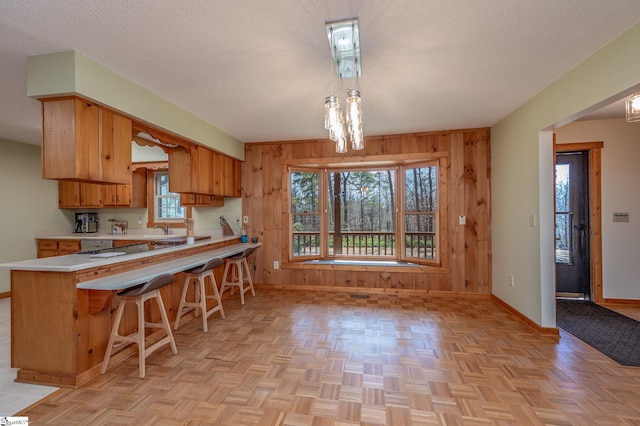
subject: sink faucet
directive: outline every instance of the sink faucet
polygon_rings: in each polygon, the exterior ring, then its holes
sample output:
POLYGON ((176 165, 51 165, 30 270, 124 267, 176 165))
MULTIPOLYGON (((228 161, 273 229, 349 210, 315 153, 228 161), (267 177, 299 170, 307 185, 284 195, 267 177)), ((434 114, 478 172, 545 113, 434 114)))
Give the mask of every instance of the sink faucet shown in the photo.
POLYGON ((164 235, 168 235, 169 231, 169 228, 167 223, 163 223, 163 225, 156 225, 155 224, 154 229, 161 228, 164 234, 164 235))

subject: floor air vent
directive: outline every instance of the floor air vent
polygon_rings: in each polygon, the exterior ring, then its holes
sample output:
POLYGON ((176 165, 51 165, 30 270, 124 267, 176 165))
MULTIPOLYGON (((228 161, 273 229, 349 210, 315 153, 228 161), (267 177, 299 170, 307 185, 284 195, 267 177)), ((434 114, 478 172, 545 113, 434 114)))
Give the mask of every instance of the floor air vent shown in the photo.
POLYGON ((370 297, 370 295, 366 294, 352 294, 351 293, 350 298, 359 299, 369 299, 370 297))

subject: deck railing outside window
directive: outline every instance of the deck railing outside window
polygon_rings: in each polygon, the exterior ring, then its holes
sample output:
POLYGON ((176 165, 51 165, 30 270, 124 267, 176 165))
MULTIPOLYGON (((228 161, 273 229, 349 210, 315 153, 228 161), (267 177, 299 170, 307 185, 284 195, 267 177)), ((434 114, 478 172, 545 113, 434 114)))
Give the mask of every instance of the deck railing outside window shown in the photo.
MULTIPOLYGON (((396 248, 395 233, 391 232, 342 232, 342 254, 335 253, 334 246, 335 237, 334 233, 329 233, 329 256, 373 256, 396 257, 396 248)), ((422 259, 434 259, 436 255, 435 238, 435 233, 427 232, 405 232, 405 252, 407 257, 422 259)), ((320 256, 320 233, 314 232, 293 232, 293 257, 306 256, 320 256)))

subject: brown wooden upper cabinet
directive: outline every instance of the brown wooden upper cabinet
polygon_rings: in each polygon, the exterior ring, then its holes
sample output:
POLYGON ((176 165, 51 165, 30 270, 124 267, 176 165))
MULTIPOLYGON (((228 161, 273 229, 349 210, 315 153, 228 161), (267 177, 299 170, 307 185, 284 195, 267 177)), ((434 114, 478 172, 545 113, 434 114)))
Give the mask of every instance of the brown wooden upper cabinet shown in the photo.
POLYGON ((84 182, 123 184, 132 184, 131 168, 131 145, 132 123, 131 119, 92 102, 76 97, 42 99, 43 115, 42 170, 43 178, 84 182))
POLYGON ((169 188, 171 192, 183 194, 200 194, 227 197, 241 197, 240 161, 197 145, 186 148, 180 147, 171 149, 168 154, 169 164, 169 188))
POLYGON ((133 172, 133 179, 131 185, 114 184, 98 184, 63 180, 59 180, 59 208, 74 208, 89 207, 93 208, 112 207, 119 207, 142 208, 147 207, 146 185, 146 171, 143 167, 133 172))
POLYGON ((103 198, 102 185, 83 182, 59 180, 58 184, 59 188, 59 201, 58 199, 59 208, 69 208, 90 207, 94 208, 103 206, 103 198))

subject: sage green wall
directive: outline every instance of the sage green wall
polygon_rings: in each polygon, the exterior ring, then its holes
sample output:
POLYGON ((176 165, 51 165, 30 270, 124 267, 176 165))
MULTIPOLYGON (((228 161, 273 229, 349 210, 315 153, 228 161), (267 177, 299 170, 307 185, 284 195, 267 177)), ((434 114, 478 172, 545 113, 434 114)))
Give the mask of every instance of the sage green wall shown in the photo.
MULTIPOLYGON (((41 166, 40 147, 6 140, 0 139, 0 197, 1 201, 0 218, 0 263, 36 258, 37 252, 34 238, 37 233, 46 230, 62 230, 68 233, 73 214, 61 211, 57 207, 58 200, 57 182, 41 179, 41 166)), ((10 291, 10 274, 8 270, 0 268, 0 293, 10 291)))
POLYGON ((495 295, 543 327, 555 327, 555 286, 553 248, 554 225, 553 220, 553 166, 552 129, 629 93, 640 85, 640 57, 637 53, 640 42, 640 23, 595 53, 501 121, 492 127, 492 241, 493 247, 492 290, 495 295), (508 286, 508 275, 514 275, 514 287, 508 286), (530 226, 531 215, 535 215, 535 226, 530 226))
POLYGON ((28 57, 27 95, 33 98, 77 94, 172 132, 240 160, 244 160, 244 144, 238 140, 169 102, 96 62, 78 51, 66 51, 28 57))

